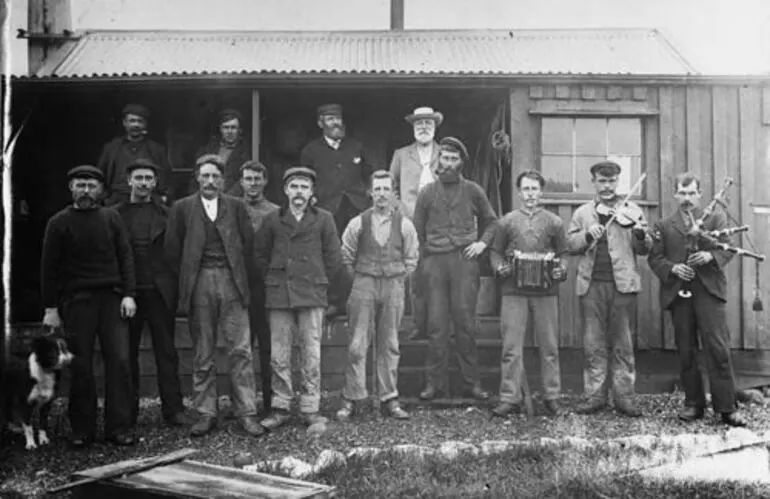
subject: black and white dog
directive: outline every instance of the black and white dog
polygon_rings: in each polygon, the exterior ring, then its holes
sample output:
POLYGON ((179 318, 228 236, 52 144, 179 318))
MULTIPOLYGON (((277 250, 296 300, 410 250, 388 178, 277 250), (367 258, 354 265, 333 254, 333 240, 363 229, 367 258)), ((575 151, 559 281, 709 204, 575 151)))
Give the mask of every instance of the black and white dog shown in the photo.
POLYGON ((3 373, 3 397, 10 430, 19 433, 19 426, 25 437, 27 450, 35 449, 39 445, 45 445, 50 442, 46 431, 51 404, 54 398, 62 370, 72 362, 73 356, 70 352, 64 339, 55 333, 36 337, 32 340, 29 354, 25 357, 11 355, 3 373), (32 419, 36 409, 40 410, 36 444, 32 419))

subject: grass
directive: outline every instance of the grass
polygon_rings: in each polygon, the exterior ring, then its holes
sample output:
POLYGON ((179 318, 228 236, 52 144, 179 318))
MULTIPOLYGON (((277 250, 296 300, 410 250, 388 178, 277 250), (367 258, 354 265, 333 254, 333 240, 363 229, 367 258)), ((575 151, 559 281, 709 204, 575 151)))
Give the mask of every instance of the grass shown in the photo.
MULTIPOLYGON (((487 408, 434 409, 425 407, 407 407, 413 418, 405 423, 364 414, 347 423, 330 423, 328 433, 317 439, 306 435, 304 427, 297 422, 259 439, 253 439, 242 434, 236 421, 223 421, 213 433, 200 439, 191 439, 186 430, 163 426, 157 399, 144 401, 137 432, 142 441, 134 448, 119 448, 99 443, 84 451, 71 451, 65 443, 68 427, 63 402, 59 400, 53 412, 53 441, 51 445, 32 451, 24 451, 22 438, 13 438, 0 452, 0 497, 11 497, 13 492, 31 498, 54 486, 66 483, 73 472, 123 460, 163 454, 185 447, 192 447, 203 451, 193 459, 231 467, 237 454, 248 453, 254 462, 292 456, 312 464, 323 449, 333 449, 345 453, 353 447, 388 447, 400 444, 415 444, 435 447, 449 439, 479 444, 483 440, 513 440, 570 437, 605 439, 643 434, 670 435, 685 433, 722 434, 727 429, 712 417, 690 424, 679 423, 675 416, 682 403, 682 394, 675 394, 641 395, 637 399, 645 415, 640 419, 627 419, 609 411, 591 416, 570 415, 556 420, 540 416, 530 419, 517 415, 505 420, 490 419, 487 408)), ((335 485, 347 497, 532 497, 527 490, 536 491, 539 497, 686 497, 757 497, 755 489, 739 484, 706 485, 646 484, 639 478, 613 479, 606 466, 618 457, 603 451, 576 456, 559 450, 538 448, 533 450, 517 450, 495 457, 469 459, 462 457, 451 463, 428 457, 424 465, 416 466, 402 456, 382 455, 373 459, 353 458, 345 468, 330 469, 309 480, 335 485)), ((770 430, 770 408, 758 405, 744 406, 752 430, 759 433, 770 430)), ((336 408, 338 399, 326 397, 321 410, 331 415, 336 408)), ((577 401, 577 396, 567 395, 564 401, 568 407, 577 401)), ((770 497, 770 490, 759 496, 770 497)))

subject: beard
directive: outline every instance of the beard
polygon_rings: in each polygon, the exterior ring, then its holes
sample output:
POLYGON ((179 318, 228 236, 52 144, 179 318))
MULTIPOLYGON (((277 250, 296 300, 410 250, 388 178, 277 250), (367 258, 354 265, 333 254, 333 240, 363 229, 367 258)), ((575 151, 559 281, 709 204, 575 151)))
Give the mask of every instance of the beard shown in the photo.
POLYGON ((94 208, 96 205, 96 201, 95 197, 94 197, 89 194, 83 194, 74 198, 74 203, 77 209, 84 210, 94 208))
POLYGON ((417 142, 421 144, 426 144, 432 142, 435 136, 435 132, 424 131, 414 132, 414 137, 417 142))
POLYGON ((439 180, 443 183, 455 183, 459 181, 459 177, 460 175, 458 170, 452 169, 447 169, 437 174, 439 180))
POLYGON ((340 140, 344 138, 346 132, 344 124, 338 126, 324 127, 324 134, 328 137, 335 140, 340 140))

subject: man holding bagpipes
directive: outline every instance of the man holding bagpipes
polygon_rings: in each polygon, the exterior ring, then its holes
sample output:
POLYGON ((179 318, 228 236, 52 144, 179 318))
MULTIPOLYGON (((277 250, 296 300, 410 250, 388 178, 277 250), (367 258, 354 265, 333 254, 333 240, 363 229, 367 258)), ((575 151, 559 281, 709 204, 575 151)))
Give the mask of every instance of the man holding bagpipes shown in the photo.
POLYGON ((691 173, 677 175, 675 197, 680 208, 667 218, 656 222, 652 232, 654 243, 648 259, 651 268, 661 281, 660 299, 662 308, 670 311, 674 327, 676 343, 681 365, 681 380, 685 393, 685 406, 678 416, 681 421, 690 422, 703 417, 706 401, 702 379, 697 362, 698 340, 703 347, 708 372, 714 412, 720 415, 721 421, 730 426, 746 426, 746 420, 736 409, 736 391, 730 349, 730 334, 726 322, 726 277, 723 269, 735 253, 761 260, 765 257, 728 245, 729 235, 744 228, 728 229, 726 213, 715 205, 723 203, 724 193, 732 181, 728 179, 725 186, 705 209, 698 208, 702 193, 699 176, 691 173))

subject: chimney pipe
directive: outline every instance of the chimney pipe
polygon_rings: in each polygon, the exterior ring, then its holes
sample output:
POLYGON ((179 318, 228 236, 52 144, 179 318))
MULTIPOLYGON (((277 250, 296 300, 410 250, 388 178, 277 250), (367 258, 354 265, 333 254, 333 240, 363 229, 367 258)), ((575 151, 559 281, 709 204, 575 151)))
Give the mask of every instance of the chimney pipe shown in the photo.
POLYGON ((391 0, 390 5, 390 12, 391 16, 390 29, 393 30, 404 30, 404 0, 391 0))
POLYGON ((70 0, 28 0, 28 70, 30 75, 36 74, 54 52, 59 48, 69 35, 71 28, 71 15, 70 0), (58 40, 56 35, 64 35, 62 40, 58 40))

